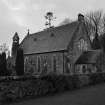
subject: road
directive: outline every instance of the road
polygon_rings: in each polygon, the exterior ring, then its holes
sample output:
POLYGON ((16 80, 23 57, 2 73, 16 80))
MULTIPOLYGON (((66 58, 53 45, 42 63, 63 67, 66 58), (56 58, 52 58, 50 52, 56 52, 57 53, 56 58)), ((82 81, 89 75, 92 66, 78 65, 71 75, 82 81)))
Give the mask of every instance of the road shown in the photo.
POLYGON ((17 103, 11 104, 12 105, 105 105, 105 84, 99 84, 99 85, 88 87, 78 90, 70 92, 66 92, 59 94, 57 94, 53 96, 48 96, 40 98, 35 99, 31 99, 27 100, 17 103))

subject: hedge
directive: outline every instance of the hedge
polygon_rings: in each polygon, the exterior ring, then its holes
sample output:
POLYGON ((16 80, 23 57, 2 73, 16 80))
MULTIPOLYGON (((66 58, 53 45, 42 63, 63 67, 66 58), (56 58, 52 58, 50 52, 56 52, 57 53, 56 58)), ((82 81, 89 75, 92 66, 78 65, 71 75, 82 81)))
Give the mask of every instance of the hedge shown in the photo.
POLYGON ((3 91, 2 94, 2 102, 7 102, 8 100, 15 101, 18 99, 22 99, 28 97, 33 97, 44 96, 49 94, 53 94, 66 91, 69 90, 69 91, 72 90, 78 89, 84 87, 84 86, 93 85, 100 83, 105 82, 105 73, 95 73, 93 74, 89 74, 73 75, 59 75, 53 74, 42 76, 38 78, 28 77, 29 78, 24 77, 26 78, 20 78, 19 80, 19 78, 15 80, 14 81, 10 79, 10 82, 9 79, 6 83, 6 79, 0 86, 0 90, 3 91), (6 89, 3 89, 3 85, 4 87, 6 89), (7 84, 7 89, 6 87, 7 84))

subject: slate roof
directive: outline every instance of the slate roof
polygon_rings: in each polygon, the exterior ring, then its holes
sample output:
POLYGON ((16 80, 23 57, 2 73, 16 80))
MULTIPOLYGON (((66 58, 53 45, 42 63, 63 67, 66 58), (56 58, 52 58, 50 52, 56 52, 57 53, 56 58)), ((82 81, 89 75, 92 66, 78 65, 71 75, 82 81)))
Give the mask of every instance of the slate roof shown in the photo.
POLYGON ((96 64, 97 60, 101 53, 101 50, 90 50, 92 51, 87 51, 82 53, 75 63, 76 64, 96 64))
POLYGON ((72 23, 57 27, 45 30, 37 33, 31 34, 26 36, 20 45, 22 47, 23 47, 24 54, 30 54, 41 53, 48 52, 57 51, 66 50, 69 43, 78 25, 78 21, 74 21, 76 22, 72 22, 72 23))

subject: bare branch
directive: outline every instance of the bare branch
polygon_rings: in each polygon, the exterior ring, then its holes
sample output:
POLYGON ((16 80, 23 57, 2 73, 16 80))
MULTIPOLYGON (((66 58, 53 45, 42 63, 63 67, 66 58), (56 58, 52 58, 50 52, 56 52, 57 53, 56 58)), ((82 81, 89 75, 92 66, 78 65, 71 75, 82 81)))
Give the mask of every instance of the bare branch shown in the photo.
POLYGON ((100 11, 91 12, 86 15, 86 19, 88 24, 89 24, 90 29, 87 31, 93 31, 91 32, 99 33, 100 32, 100 28, 102 19, 103 14, 102 16, 102 11, 98 10, 100 11))

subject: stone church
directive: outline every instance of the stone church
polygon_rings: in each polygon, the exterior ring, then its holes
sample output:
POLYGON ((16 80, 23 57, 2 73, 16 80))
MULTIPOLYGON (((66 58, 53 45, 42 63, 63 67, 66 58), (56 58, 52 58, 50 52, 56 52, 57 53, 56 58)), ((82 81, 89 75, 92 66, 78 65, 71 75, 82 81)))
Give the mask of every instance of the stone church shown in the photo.
MULTIPOLYGON (((78 15, 78 20, 68 24, 56 27, 52 27, 44 30, 40 32, 30 34, 28 31, 28 33, 24 39, 22 41, 19 46, 20 47, 23 49, 24 55, 24 67, 25 73, 40 74, 46 74, 52 72, 54 72, 58 74, 63 74, 61 73, 67 74, 82 73, 82 71, 83 69, 92 68, 92 64, 96 64, 95 60, 98 55, 100 51, 93 51, 91 48, 91 43, 84 21, 84 16, 81 14, 78 15), (87 59, 86 57, 87 55, 87 59)), ((19 38, 17 34, 16 34, 13 40, 14 40, 14 46, 18 46, 19 40, 19 38)), ((16 52, 15 53, 12 49, 13 53, 12 55, 15 56, 16 52)))

